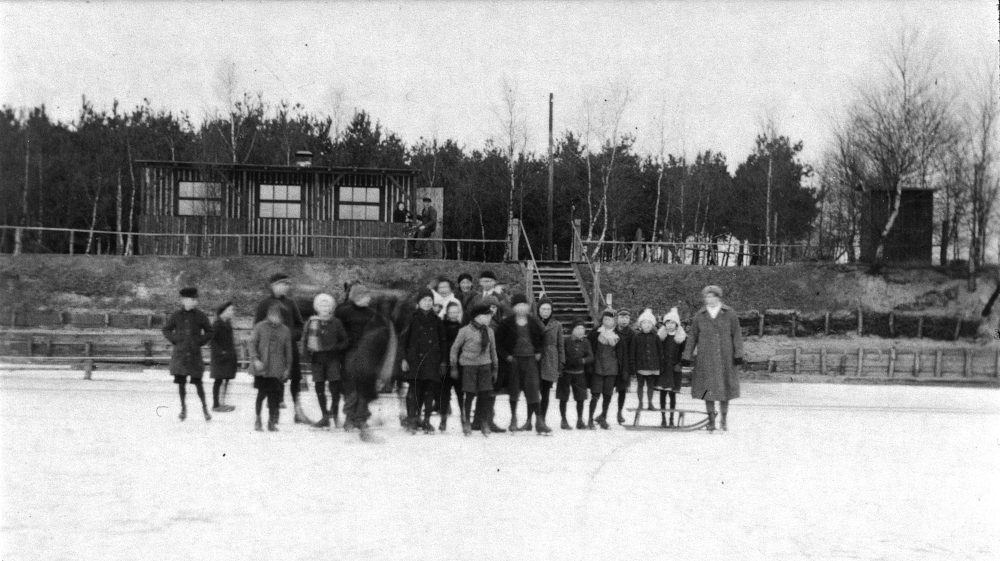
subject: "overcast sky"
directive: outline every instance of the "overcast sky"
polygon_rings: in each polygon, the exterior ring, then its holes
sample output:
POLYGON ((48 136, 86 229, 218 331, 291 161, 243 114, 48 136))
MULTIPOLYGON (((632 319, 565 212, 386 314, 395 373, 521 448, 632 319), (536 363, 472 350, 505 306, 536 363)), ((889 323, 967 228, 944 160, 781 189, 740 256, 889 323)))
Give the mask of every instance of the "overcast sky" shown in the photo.
POLYGON ((994 0, 971 2, 592 2, 568 3, 501 2, 319 3, 214 2, 2 3, 0 7, 0 102, 17 107, 46 104, 51 115, 66 120, 76 115, 83 93, 100 108, 117 98, 128 108, 148 97, 156 108, 186 110, 199 119, 219 106, 217 79, 220 66, 234 61, 242 89, 263 92, 267 101, 290 100, 317 112, 329 112, 331 92, 342 91, 348 108, 362 107, 410 144, 422 137, 454 138, 469 148, 479 148, 500 129, 495 113, 505 75, 517 86, 526 110, 532 149, 545 151, 548 92, 556 94, 556 130, 579 129, 584 96, 628 85, 635 96, 625 117, 642 151, 658 151, 661 118, 666 124, 667 151, 677 153, 711 149, 725 153, 732 167, 747 156, 764 115, 774 115, 782 132, 805 143, 805 158, 816 160, 827 141, 832 120, 850 99, 854 86, 873 76, 880 47, 904 25, 919 27, 938 44, 942 60, 961 79, 967 70, 997 60, 998 16, 994 0))

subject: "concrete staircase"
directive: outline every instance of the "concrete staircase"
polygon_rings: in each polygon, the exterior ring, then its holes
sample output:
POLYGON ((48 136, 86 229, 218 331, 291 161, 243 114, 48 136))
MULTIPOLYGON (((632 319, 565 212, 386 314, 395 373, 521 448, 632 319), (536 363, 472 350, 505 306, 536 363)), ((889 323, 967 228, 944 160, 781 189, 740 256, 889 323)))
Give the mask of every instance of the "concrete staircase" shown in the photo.
POLYGON ((544 261, 537 261, 537 268, 532 276, 532 291, 537 300, 543 292, 547 297, 553 301, 553 316, 562 323, 568 332, 573 322, 579 320, 584 321, 589 331, 593 324, 588 305, 588 301, 579 277, 572 262, 544 261))

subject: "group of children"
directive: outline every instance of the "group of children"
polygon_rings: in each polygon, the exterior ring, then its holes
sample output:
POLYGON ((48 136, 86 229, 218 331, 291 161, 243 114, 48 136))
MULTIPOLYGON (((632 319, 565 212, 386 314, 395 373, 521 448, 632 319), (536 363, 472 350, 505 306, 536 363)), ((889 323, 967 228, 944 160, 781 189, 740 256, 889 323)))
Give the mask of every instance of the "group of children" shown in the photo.
MULTIPOLYGON (((546 419, 553 386, 559 401, 562 430, 573 429, 566 412, 571 397, 576 402, 576 429, 609 428, 608 417, 613 395, 618 392, 617 423, 625 423, 623 412, 632 377, 637 379, 639 407, 661 411, 661 426, 672 427, 683 365, 690 365, 699 334, 709 328, 715 347, 719 339, 729 337, 728 354, 743 357, 735 313, 721 303, 721 288, 705 287, 706 306, 692 321, 691 335, 684 331, 676 307, 659 319, 648 308, 639 315, 634 328, 629 310, 604 310, 600 325, 588 332, 583 322, 575 322, 565 336, 563 325, 553 317, 553 302, 542 294, 533 308, 524 294, 506 295, 491 270, 480 273, 478 290, 474 290, 471 275, 463 274, 456 284, 444 277, 417 292, 414 306, 402 324, 398 339, 398 388, 406 384, 404 427, 411 432, 436 432, 429 419, 435 410, 441 415, 437 430, 447 431, 452 392, 456 395, 463 434, 534 430, 543 436, 552 433, 546 419), (512 417, 506 431, 494 423, 495 396, 507 392, 512 417), (518 423, 518 405, 522 393, 526 404, 525 423, 518 423), (588 416, 583 414, 590 391, 588 416), (659 408, 652 401, 659 392, 659 408)), ((262 430, 262 404, 267 401, 269 414, 268 430, 276 431, 285 381, 289 379, 296 421, 318 428, 339 427, 338 412, 341 393, 345 394, 345 428, 367 429, 367 399, 343 372, 364 328, 373 318, 368 290, 352 290, 339 306, 330 294, 319 294, 313 300, 314 315, 305 321, 288 295, 289 277, 279 274, 269 279, 272 293, 258 308, 249 344, 250 368, 257 390, 255 430, 262 430), (305 416, 300 403, 300 348, 310 362, 322 418, 314 423, 305 416)), ((226 384, 236 373, 236 356, 231 324, 232 304, 220 306, 214 325, 197 307, 197 290, 182 289, 182 309, 172 315, 162 331, 175 346, 170 369, 180 387, 182 421, 186 416, 184 384, 189 376, 197 389, 207 421, 210 417, 201 383, 201 344, 212 344, 211 376, 215 379, 213 411, 232 411, 224 402, 226 384)), ((694 398, 707 400, 711 431, 715 428, 714 400, 722 401, 723 427, 729 398, 738 397, 738 381, 731 378, 718 384, 692 383, 694 398)), ((694 377, 714 375, 696 367, 694 377)))

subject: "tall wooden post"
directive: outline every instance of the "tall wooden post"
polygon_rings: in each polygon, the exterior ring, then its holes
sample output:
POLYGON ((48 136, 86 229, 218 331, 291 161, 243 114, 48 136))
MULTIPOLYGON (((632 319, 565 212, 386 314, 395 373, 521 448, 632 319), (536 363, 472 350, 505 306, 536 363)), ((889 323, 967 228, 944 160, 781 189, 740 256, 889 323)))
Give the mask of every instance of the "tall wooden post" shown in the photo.
POLYGON ((511 218, 509 223, 508 234, 509 252, 508 250, 509 261, 519 261, 520 220, 516 218, 511 218))
POLYGON ((549 107, 549 115, 548 130, 549 134, 548 149, 548 181, 547 204, 547 217, 545 249, 545 254, 548 259, 556 260, 553 240, 553 215, 554 171, 553 148, 553 102, 554 96, 550 92, 549 107))

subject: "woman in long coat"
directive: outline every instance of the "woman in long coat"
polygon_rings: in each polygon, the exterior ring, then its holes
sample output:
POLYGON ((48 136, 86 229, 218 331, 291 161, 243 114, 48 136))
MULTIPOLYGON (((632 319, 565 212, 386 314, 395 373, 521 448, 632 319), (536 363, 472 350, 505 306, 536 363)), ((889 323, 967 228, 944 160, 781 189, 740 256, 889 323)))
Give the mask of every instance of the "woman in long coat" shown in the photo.
POLYGON ((693 357, 696 357, 692 381, 692 398, 705 400, 709 419, 708 430, 715 430, 715 400, 720 402, 722 430, 727 430, 728 401, 740 397, 739 379, 737 367, 743 364, 743 350, 742 337, 738 317, 735 311, 721 301, 723 292, 720 287, 712 285, 704 288, 702 292, 705 305, 692 319, 681 364, 690 365, 693 357))
POLYGON ((541 355, 539 367, 541 382, 541 398, 536 429, 540 433, 550 433, 551 429, 547 425, 546 416, 550 399, 551 388, 558 380, 565 367, 565 350, 562 324, 553 317, 553 306, 550 298, 543 296, 538 301, 537 311, 544 328, 545 342, 541 355))

